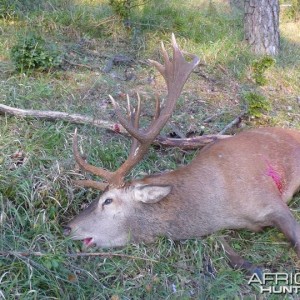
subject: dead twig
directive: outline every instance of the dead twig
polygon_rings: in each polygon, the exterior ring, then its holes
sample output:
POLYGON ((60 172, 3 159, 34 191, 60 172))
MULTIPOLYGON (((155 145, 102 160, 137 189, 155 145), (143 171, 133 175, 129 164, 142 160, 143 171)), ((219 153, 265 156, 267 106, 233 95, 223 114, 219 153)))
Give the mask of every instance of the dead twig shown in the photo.
POLYGON ((94 27, 99 27, 107 23, 116 21, 118 19, 114 16, 106 18, 105 19, 101 21, 96 23, 94 21, 94 27))
POLYGON ((226 131, 236 125, 240 123, 242 118, 245 114, 247 112, 243 112, 243 113, 236 117, 236 118, 223 128, 223 130, 221 130, 218 134, 218 135, 222 135, 225 134, 226 131))
POLYGON ((217 118, 221 116, 226 113, 226 111, 222 111, 222 112, 214 114, 210 116, 203 120, 203 123, 208 123, 212 121, 212 120, 217 118))
MULTIPOLYGON (((77 124, 91 125, 111 131, 115 133, 120 133, 124 135, 129 136, 128 132, 125 129, 121 124, 109 121, 97 119, 91 117, 78 114, 72 114, 56 111, 51 111, 29 110, 24 109, 16 108, 2 104, 0 104, 0 114, 6 114, 26 118, 35 118, 42 119, 50 121, 62 121, 77 124)), ((231 137, 230 135, 223 135, 220 133, 217 135, 212 135, 198 136, 190 138, 167 138, 162 136, 158 136, 152 144, 157 145, 164 147, 177 147, 184 150, 189 150, 198 149, 208 144, 215 141, 226 138, 231 137)))
POLYGON ((64 59, 63 59, 65 62, 71 65, 79 67, 87 68, 87 69, 91 70, 94 68, 88 65, 81 64, 69 61, 70 60, 64 59))
POLYGON ((217 80, 213 78, 208 77, 208 76, 198 69, 199 70, 194 71, 193 73, 194 73, 203 78, 207 81, 215 83, 217 80))
MULTIPOLYGON (((71 258, 84 257, 105 257, 109 258, 113 257, 117 257, 136 260, 140 260, 152 262, 156 263, 159 261, 152 259, 146 258, 129 255, 116 253, 106 252, 93 252, 89 253, 85 252, 82 252, 78 253, 70 253, 62 254, 62 256, 71 257, 71 258)), ((52 254, 47 253, 30 251, 28 252, 24 252, 8 251, 6 252, 0 252, 0 256, 11 256, 28 257, 32 256, 41 257, 46 256, 52 254)))
POLYGON ((107 258, 115 257, 126 258, 126 259, 141 260, 151 262, 158 263, 158 261, 153 259, 146 258, 128 255, 124 254, 113 253, 107 252, 109 253, 103 252, 98 252, 88 253, 83 252, 79 253, 74 253, 66 254, 67 257, 100 257, 98 256, 105 257, 109 257, 107 258))

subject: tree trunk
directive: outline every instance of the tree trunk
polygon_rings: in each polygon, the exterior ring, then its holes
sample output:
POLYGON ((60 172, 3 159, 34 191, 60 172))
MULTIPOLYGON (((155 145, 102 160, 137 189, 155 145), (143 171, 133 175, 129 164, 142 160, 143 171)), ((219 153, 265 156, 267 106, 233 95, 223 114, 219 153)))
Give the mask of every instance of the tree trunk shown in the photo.
POLYGON ((274 55, 278 54, 279 48, 279 0, 245 0, 245 14, 244 19, 245 39, 250 45, 254 53, 259 54, 274 55))

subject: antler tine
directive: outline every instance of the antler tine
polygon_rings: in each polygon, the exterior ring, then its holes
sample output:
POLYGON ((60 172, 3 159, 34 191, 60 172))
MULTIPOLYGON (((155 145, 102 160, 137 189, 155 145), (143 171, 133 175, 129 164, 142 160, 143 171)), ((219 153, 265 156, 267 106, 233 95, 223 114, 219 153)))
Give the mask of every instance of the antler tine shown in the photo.
MULTIPOLYGON (((188 77, 194 68, 199 62, 199 58, 194 55, 188 55, 192 58, 192 62, 186 61, 176 42, 174 34, 172 34, 172 40, 173 56, 171 61, 163 43, 161 47, 164 63, 163 65, 155 61, 149 60, 151 64, 155 66, 164 78, 167 85, 168 94, 164 108, 161 111, 159 97, 156 97, 156 104, 154 117, 148 128, 144 130, 139 130, 139 122, 141 110, 140 99, 139 93, 137 95, 138 103, 136 109, 132 110, 128 96, 128 119, 124 117, 119 106, 111 95, 109 95, 120 123, 131 135, 133 140, 128 159, 121 165, 119 169, 114 172, 110 172, 103 169, 94 167, 85 162, 81 157, 74 141, 73 146, 75 158, 78 164, 85 170, 97 175, 105 178, 109 183, 110 187, 120 187, 125 184, 124 179, 127 173, 143 158, 151 144, 172 114, 177 100, 188 77)), ((77 145, 76 132, 73 138, 77 145)))
MULTIPOLYGON (((137 129, 139 128, 139 123, 141 111, 141 99, 139 93, 137 93, 137 106, 134 111, 134 113, 131 120, 132 124, 136 130, 137 129)), ((129 157, 134 156, 135 152, 138 147, 138 146, 140 143, 136 138, 132 137, 132 143, 131 145, 129 157)))
POLYGON ((115 173, 114 178, 123 178, 143 157, 153 141, 170 117, 183 87, 188 77, 194 68, 199 62, 199 58, 194 55, 190 56, 194 59, 190 62, 186 61, 176 42, 174 34, 172 34, 173 57, 171 61, 162 42, 162 53, 164 61, 164 66, 155 61, 150 61, 158 70, 163 76, 167 85, 168 93, 165 106, 161 112, 159 98, 156 99, 156 111, 153 120, 148 128, 143 132, 134 124, 130 124, 122 115, 119 108, 111 96, 111 98, 116 109, 116 113, 120 122, 134 138, 134 144, 131 148, 129 157, 115 173))
POLYGON ((132 109, 129 96, 127 93, 126 97, 127 101, 127 112, 129 117, 131 117, 132 113, 132 109))
POLYGON ((109 95, 115 109, 118 118, 123 127, 136 139, 142 144, 154 139, 169 118, 175 106, 177 98, 179 97, 183 87, 188 77, 194 68, 199 62, 199 58, 195 55, 188 55, 193 58, 192 63, 185 60, 183 55, 178 46, 174 34, 172 34, 173 60, 170 59, 163 43, 161 45, 161 49, 164 61, 164 65, 152 60, 148 61, 155 66, 165 79, 167 86, 168 94, 165 109, 164 107, 163 112, 157 119, 157 121, 151 123, 151 124, 146 132, 142 132, 136 128, 129 122, 126 119, 123 115, 118 105, 111 95, 109 95))
POLYGON ((107 188, 108 184, 109 183, 95 181, 91 180, 72 180, 72 181, 76 186, 87 187, 103 191, 107 188))
POLYGON ((139 127, 139 123, 141 111, 141 99, 139 93, 137 93, 137 106, 135 112, 134 128, 135 127, 137 130, 139 127))
POLYGON ((152 135, 156 136, 164 126, 171 115, 173 111, 176 104, 176 101, 180 95, 183 87, 187 79, 192 71, 199 62, 200 60, 196 55, 188 54, 192 59, 192 62, 186 61, 184 57, 177 44, 174 33, 172 35, 172 39, 173 57, 171 61, 162 43, 162 53, 164 61, 164 66, 155 61, 150 60, 150 63, 154 65, 163 76, 167 85, 168 94, 167 95, 166 104, 156 121, 152 123, 148 130, 148 131, 152 135))
POLYGON ((160 107, 161 109, 160 104, 160 99, 158 94, 156 92, 155 98, 156 102, 155 107, 155 113, 153 119, 154 121, 157 120, 160 114, 160 107))
POLYGON ((115 112, 119 121, 124 128, 135 138, 141 142, 143 142, 146 137, 145 135, 136 128, 135 128, 133 124, 126 119, 123 115, 118 104, 116 102, 114 98, 110 95, 109 96, 109 97, 111 100, 115 110, 115 112))
POLYGON ((127 107, 128 119, 131 123, 132 126, 137 129, 139 128, 139 122, 141 110, 141 100, 138 92, 137 94, 137 106, 133 109, 131 105, 130 99, 128 93, 127 96, 127 107))
MULTIPOLYGON (((85 171, 89 172, 95 175, 102 177, 108 181, 110 181, 111 177, 112 177, 113 173, 106 170, 102 168, 96 167, 86 162, 81 156, 78 147, 77 128, 76 128, 74 133, 73 140, 73 152, 75 159, 75 160, 80 167, 81 168, 85 171)), ((99 190, 105 189, 104 185, 100 185, 103 184, 96 181, 88 180, 83 180, 81 185, 78 180, 75 184, 88 187, 96 187, 94 186, 98 184, 98 185, 97 189, 101 189, 99 190)))
POLYGON ((155 97, 155 112, 153 116, 152 121, 149 127, 149 128, 153 128, 152 127, 159 117, 160 115, 161 109, 161 105, 159 96, 156 92, 155 97))

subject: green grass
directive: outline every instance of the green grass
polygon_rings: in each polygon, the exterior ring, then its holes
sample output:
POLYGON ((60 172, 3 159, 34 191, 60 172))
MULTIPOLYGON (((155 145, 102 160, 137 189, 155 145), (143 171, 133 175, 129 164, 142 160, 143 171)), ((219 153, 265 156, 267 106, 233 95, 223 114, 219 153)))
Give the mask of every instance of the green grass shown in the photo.
MULTIPOLYGON (((184 133, 190 130, 203 131, 208 134, 218 132, 244 109, 243 95, 249 91, 264 95, 272 107, 259 118, 244 117, 242 127, 273 125, 300 128, 300 108, 296 100, 300 93, 300 39, 297 29, 300 22, 282 22, 281 27, 282 48, 274 66, 266 71, 267 85, 260 87, 255 85, 251 67, 256 58, 243 41, 243 25, 241 17, 222 2, 216 1, 210 6, 207 1, 152 1, 131 11, 131 28, 126 29, 120 19, 113 14, 106 1, 52 1, 14 1, 17 5, 0 22, 0 103, 28 109, 55 110, 84 114, 109 120, 116 119, 107 95, 112 93, 124 107, 120 92, 132 95, 137 91, 142 92, 146 116, 150 113, 154 89, 146 83, 154 70, 141 62, 148 58, 160 60, 158 46, 162 39, 168 47, 171 32, 175 33, 180 47, 201 57, 201 64, 188 80, 171 121, 184 133), (33 72, 27 75, 15 72, 10 57, 10 50, 20 36, 34 31, 58 47, 64 54, 63 66, 48 72, 33 72), (110 74, 100 72, 110 58, 117 54, 126 54, 135 60, 136 81, 122 81, 117 78, 124 75, 125 66, 115 66, 110 74), (211 122, 203 123, 204 119, 216 113, 221 114, 211 122), (77 65, 93 66, 91 69, 77 65)), ((75 189, 70 179, 79 177, 72 154, 72 136, 76 125, 66 123, 17 118, 0 115, 0 252, 11 252, 0 256, 0 299, 128 299, 252 299, 258 295, 258 286, 248 287, 248 277, 242 272, 231 269, 218 240, 219 234, 228 236, 233 248, 249 260, 269 271, 296 272, 299 267, 297 257, 282 235, 273 228, 256 234, 245 231, 225 231, 203 239, 175 242, 160 237, 153 245, 130 245, 113 253, 132 257, 72 257, 68 254, 81 252, 81 243, 68 240, 62 235, 61 226, 99 194, 91 189, 75 189), (21 256, 20 252, 40 252, 44 255, 21 256)), ((111 169, 118 168, 129 148, 129 141, 125 138, 88 126, 78 126, 80 145, 91 163, 111 169)), ((160 149, 152 148, 147 156, 131 173, 129 177, 140 177, 146 174, 175 169, 191 160, 196 152, 184 152, 177 149, 160 149)), ((156 91, 165 93, 164 84, 161 77, 156 75, 156 91)), ((290 206, 299 220, 299 194, 290 206)), ((169 133, 172 129, 168 124, 163 132, 169 133)), ((273 299, 263 295, 262 299, 273 299)))

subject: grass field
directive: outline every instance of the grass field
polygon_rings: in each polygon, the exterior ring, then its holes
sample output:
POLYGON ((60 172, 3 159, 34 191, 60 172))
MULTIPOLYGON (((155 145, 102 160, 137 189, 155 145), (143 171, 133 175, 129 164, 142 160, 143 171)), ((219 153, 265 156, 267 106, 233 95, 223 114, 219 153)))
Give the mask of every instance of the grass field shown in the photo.
MULTIPOLYGON (((281 24, 281 50, 275 64, 265 72, 267 83, 258 87, 253 78, 253 61, 260 59, 252 54, 243 40, 243 22, 240 13, 231 9, 225 1, 165 1, 152 0, 131 10, 129 26, 125 26, 105 0, 25 1, 4 1, 7 5, 0 6, 0 103, 26 109, 53 110, 86 115, 105 120, 116 120, 108 95, 112 93, 123 106, 122 94, 134 95, 138 90, 146 103, 147 112, 151 108, 154 92, 150 80, 155 74, 157 91, 164 95, 165 87, 161 77, 145 63, 148 58, 160 60, 158 48, 162 39, 169 48, 170 35, 174 32, 182 49, 200 55, 201 62, 186 84, 172 119, 173 128, 169 123, 164 130, 167 135, 175 126, 182 132, 194 131, 209 134, 218 132, 245 110, 247 94, 252 93, 262 95, 270 108, 259 112, 259 117, 253 117, 248 110, 239 128, 231 128, 229 134, 254 126, 275 126, 300 128, 300 22, 283 18, 281 24), (34 33, 40 36, 60 54, 60 65, 43 71, 17 72, 10 55, 12 47, 23 37, 34 33), (128 66, 114 65, 108 73, 102 72, 113 57, 120 54, 132 58, 134 80, 125 80, 128 66), (202 121, 216 113, 220 115, 207 124, 202 121)), ((300 265, 296 255, 281 233, 272 228, 256 234, 245 231, 224 231, 200 240, 176 242, 163 238, 150 245, 130 245, 122 249, 100 251, 104 253, 114 252, 115 256, 80 257, 82 243, 69 240, 62 235, 61 226, 97 196, 98 192, 90 189, 80 189, 73 186, 71 180, 80 176, 74 162, 71 146, 74 129, 78 127, 80 145, 91 163, 115 170, 127 155, 129 139, 92 126, 0 115, 0 299, 262 299, 277 299, 277 296, 259 295, 259 286, 247 284, 249 278, 241 271, 231 270, 217 236, 226 236, 235 250, 252 262, 271 272, 298 272, 300 265), (30 252, 35 252, 27 257, 21 254, 30 252)), ((152 149, 146 157, 131 173, 132 177, 173 169, 190 161, 197 151, 188 152, 177 149, 152 149)), ((299 220, 299 193, 289 206, 299 220)), ((298 299, 296 294, 285 299, 298 299)))

